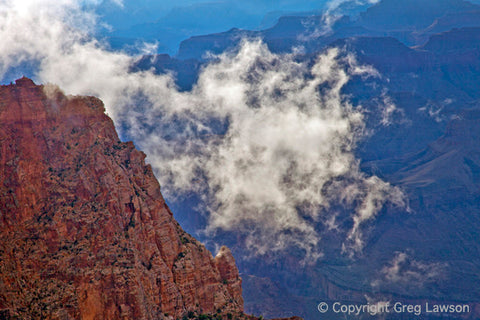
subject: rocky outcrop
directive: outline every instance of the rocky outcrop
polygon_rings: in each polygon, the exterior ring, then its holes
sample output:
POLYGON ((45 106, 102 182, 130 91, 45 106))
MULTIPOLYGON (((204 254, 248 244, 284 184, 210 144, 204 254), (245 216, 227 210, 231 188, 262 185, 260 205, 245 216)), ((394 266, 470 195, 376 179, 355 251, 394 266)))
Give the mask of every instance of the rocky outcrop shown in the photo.
POLYGON ((239 272, 236 266, 234 258, 229 248, 223 245, 215 258, 215 264, 220 274, 223 283, 226 284, 230 294, 238 299, 237 301, 243 306, 242 289, 242 281, 239 275, 239 272))
POLYGON ((191 317, 202 314, 241 315, 243 311, 241 282, 233 257, 228 249, 223 248, 215 259, 204 246, 182 230, 173 217, 160 192, 160 187, 149 165, 145 164, 145 154, 135 149, 132 142, 123 143, 119 140, 112 121, 105 113, 102 102, 94 97, 66 96, 55 86, 37 86, 30 79, 22 78, 14 84, 0 87, 0 262, 0 317, 26 319, 152 319, 191 317))

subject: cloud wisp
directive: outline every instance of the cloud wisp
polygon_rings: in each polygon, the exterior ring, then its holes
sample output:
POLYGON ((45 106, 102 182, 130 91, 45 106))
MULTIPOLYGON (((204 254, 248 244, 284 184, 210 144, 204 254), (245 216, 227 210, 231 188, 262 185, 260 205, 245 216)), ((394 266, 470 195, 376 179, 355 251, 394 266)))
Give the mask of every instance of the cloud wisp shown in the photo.
POLYGON ((253 253, 261 254, 294 246, 301 248, 308 257, 315 259, 321 256, 321 225, 328 225, 329 230, 340 230, 329 207, 340 204, 349 210, 350 228, 343 231, 345 252, 358 252, 363 246, 362 226, 368 221, 372 221, 386 203, 403 206, 404 198, 401 191, 375 176, 368 176, 361 171, 354 153, 357 141, 364 136, 364 116, 360 106, 353 106, 341 90, 353 76, 377 76, 376 70, 358 64, 352 56, 333 49, 318 55, 313 64, 298 61, 294 54, 273 55, 261 41, 244 41, 236 51, 222 54, 203 69, 195 86, 188 92, 178 91, 170 75, 156 75, 149 71, 132 73, 129 69, 136 59, 124 53, 110 51, 90 36, 88 30, 95 27, 95 15, 82 11, 79 2, 71 0, 7 1, 0 5, 0 36, 3 40, 0 49, 0 70, 3 74, 23 61, 37 61, 36 81, 55 83, 68 93, 96 95, 104 101, 107 111, 124 134, 133 138, 138 147, 145 151, 161 182, 167 198, 193 191, 201 196, 208 218, 207 231, 224 230, 244 234, 245 244, 253 253))
POLYGON ((418 261, 412 257, 410 253, 404 252, 395 252, 394 256, 388 264, 381 269, 381 274, 380 278, 372 282, 372 288, 392 287, 394 285, 405 289, 409 287, 411 283, 415 283, 419 289, 423 288, 426 284, 436 282, 445 275, 447 264, 443 263, 430 263, 418 261))
POLYGON ((348 12, 346 12, 345 8, 352 7, 360 7, 366 5, 371 5, 376 4, 380 0, 331 0, 326 3, 324 12, 321 17, 319 26, 311 18, 307 18, 304 20, 304 24, 307 28, 306 32, 300 35, 299 40, 304 41, 310 41, 320 37, 332 35, 335 23, 345 15, 348 15, 348 12))

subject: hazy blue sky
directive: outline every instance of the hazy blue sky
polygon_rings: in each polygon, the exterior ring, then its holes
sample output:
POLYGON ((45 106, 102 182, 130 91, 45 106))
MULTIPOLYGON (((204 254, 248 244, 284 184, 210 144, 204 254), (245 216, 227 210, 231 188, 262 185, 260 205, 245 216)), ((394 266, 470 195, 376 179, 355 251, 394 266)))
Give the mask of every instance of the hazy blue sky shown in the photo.
POLYGON ((106 13, 109 20, 119 20, 128 15, 132 19, 122 21, 127 25, 131 25, 137 23, 157 20, 168 14, 174 7, 186 7, 199 4, 210 5, 227 4, 234 8, 236 7, 247 13, 254 15, 264 15, 269 12, 276 11, 299 11, 321 9, 328 0, 281 0, 277 1, 273 0, 229 0, 217 1, 195 0, 179 0, 175 1, 155 0, 123 0, 123 9, 115 3, 119 1, 108 0, 102 2, 101 7, 104 13, 106 13), (109 16, 114 13, 118 16, 109 16))
MULTIPOLYGON (((191 0, 179 0, 175 1, 155 0, 123 0, 123 6, 118 5, 119 0, 115 1, 111 0, 104 0, 98 7, 97 12, 104 17, 105 20, 117 29, 124 29, 138 24, 152 22, 161 22, 163 18, 167 17, 172 14, 178 14, 178 12, 194 12, 199 8, 221 8, 230 16, 236 16, 236 20, 243 18, 245 25, 251 28, 258 26, 264 16, 270 12, 281 11, 303 11, 318 10, 323 8, 327 0, 282 0, 278 1, 270 0, 225 0, 221 1, 191 0)), ((185 19, 185 15, 177 15, 178 20, 177 23, 181 24, 183 19, 185 19)), ((210 22, 214 26, 217 22, 213 18, 210 22)), ((194 16, 189 19, 195 19, 194 16)))
MULTIPOLYGON (((120 0, 107 0, 101 1, 89 0, 90 6, 93 2, 96 11, 103 21, 112 27, 111 31, 102 30, 106 35, 115 37, 119 39, 132 39, 139 38, 149 41, 159 41, 159 50, 163 52, 174 53, 181 41, 195 35, 200 35, 225 31, 234 27, 244 29, 265 29, 275 23, 277 17, 294 12, 317 11, 323 9, 328 0, 227 0, 220 1, 190 0, 167 1, 163 0, 123 0, 120 6, 120 0), (267 14, 269 19, 264 19, 267 14)), ((121 44, 123 40, 117 40, 121 44)))

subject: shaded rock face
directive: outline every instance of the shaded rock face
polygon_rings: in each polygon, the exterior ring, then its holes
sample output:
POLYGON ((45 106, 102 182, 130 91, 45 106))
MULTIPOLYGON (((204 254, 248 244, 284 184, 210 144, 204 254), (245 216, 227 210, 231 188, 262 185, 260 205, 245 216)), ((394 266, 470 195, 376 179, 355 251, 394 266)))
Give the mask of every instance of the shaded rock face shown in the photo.
POLYGON ((0 262, 0 312, 3 317, 26 319, 145 319, 177 318, 190 313, 243 313, 241 282, 232 254, 225 247, 215 260, 204 246, 182 230, 173 217, 160 192, 160 187, 149 166, 144 163, 145 154, 135 149, 133 143, 120 142, 111 119, 105 115, 102 101, 92 97, 67 97, 54 86, 37 86, 30 79, 22 78, 12 85, 0 87, 0 262))

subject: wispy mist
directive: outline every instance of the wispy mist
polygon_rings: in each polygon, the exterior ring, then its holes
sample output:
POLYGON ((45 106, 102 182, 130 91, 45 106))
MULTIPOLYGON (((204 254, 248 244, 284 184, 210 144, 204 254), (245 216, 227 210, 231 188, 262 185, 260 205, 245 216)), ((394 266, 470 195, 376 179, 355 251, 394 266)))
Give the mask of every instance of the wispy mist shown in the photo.
MULTIPOLYGON (((330 35, 333 31, 333 26, 341 17, 345 15, 349 15, 347 8, 356 7, 360 7, 366 5, 371 5, 376 4, 380 0, 331 0, 326 3, 324 11, 321 18, 321 24, 317 25, 313 28, 307 28, 306 32, 300 35, 299 40, 307 41, 321 37, 330 35)), ((311 23, 307 20, 310 18, 306 18, 304 23, 307 27, 311 23)))
POLYGON ((220 55, 202 70, 197 83, 190 92, 180 92, 169 75, 158 76, 149 71, 132 73, 129 69, 136 59, 123 53, 107 51, 97 40, 88 37, 88 31, 95 26, 96 16, 81 11, 77 1, 38 1, 8 1, 0 4, 0 65, 2 74, 23 61, 38 61, 36 81, 56 83, 68 93, 97 95, 104 101, 109 114, 126 135, 133 137, 137 146, 148 154, 147 159, 154 167, 166 197, 171 198, 192 191, 201 195, 204 209, 209 214, 207 232, 221 230, 241 232, 251 252, 260 254, 294 245, 301 248, 312 258, 321 256, 321 225, 339 230, 331 205, 350 207, 351 229, 338 231, 344 235, 344 250, 349 253, 361 250, 363 243, 362 226, 367 221, 373 220, 387 202, 399 206, 405 205, 401 191, 375 176, 368 176, 361 171, 354 152, 358 140, 364 137, 364 116, 360 106, 353 106, 341 90, 352 76, 374 77, 379 75, 372 68, 359 65, 354 57, 335 48, 319 55, 313 65, 298 61, 293 54, 273 55, 261 41, 244 41, 238 50, 220 55))
POLYGON ((395 252, 393 257, 390 262, 381 269, 381 273, 380 278, 372 282, 372 287, 376 289, 395 286, 403 288, 409 288, 413 282, 420 289, 428 283, 436 282, 445 276, 447 265, 446 263, 431 263, 419 261, 412 257, 412 252, 395 252))

